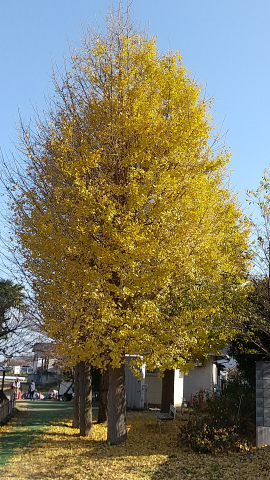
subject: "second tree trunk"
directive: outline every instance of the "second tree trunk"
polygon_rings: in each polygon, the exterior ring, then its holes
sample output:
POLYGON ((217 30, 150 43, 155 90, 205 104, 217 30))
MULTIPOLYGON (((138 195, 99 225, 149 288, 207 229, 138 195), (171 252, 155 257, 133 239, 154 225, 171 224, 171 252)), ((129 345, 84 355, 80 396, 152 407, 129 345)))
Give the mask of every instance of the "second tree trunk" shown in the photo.
POLYGON ((170 404, 174 405, 174 370, 166 369, 164 373, 164 375, 162 379, 162 391, 161 408, 161 412, 164 413, 168 413, 170 408, 170 404))
POLYGON ((86 362, 79 362, 79 380, 80 386, 79 390, 80 394, 80 436, 89 436, 92 432, 92 378, 91 365, 86 362))

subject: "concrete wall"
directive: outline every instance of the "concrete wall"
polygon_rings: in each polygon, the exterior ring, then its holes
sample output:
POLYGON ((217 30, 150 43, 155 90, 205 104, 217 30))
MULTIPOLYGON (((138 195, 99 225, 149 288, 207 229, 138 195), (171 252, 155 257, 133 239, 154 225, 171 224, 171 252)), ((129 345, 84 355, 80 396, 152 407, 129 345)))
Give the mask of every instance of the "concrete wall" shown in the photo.
POLYGON ((42 372, 44 373, 30 374, 28 376, 28 384, 32 379, 37 384, 57 383, 62 380, 62 375, 56 375, 52 373, 46 372, 42 372))
POLYGON ((256 362, 256 445, 258 448, 264 446, 270 446, 270 362, 256 362))

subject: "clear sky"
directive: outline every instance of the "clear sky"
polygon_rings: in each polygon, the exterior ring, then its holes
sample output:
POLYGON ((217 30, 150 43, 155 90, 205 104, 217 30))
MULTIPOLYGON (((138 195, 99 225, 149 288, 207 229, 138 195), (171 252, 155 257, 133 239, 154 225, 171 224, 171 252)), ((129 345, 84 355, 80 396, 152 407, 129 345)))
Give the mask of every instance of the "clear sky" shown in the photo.
MULTIPOLYGON (((141 26, 148 26, 150 35, 157 36, 159 50, 179 50, 183 57, 183 63, 206 88, 208 96, 214 96, 213 118, 226 134, 226 142, 232 152, 232 187, 241 191, 240 200, 245 206, 245 189, 256 189, 263 173, 270 161, 270 65, 269 57, 270 45, 270 0, 133 0, 132 7, 134 18, 141 26)), ((96 22, 102 27, 110 4, 118 5, 116 0, 0 0, 0 147, 5 155, 14 149, 13 143, 16 139, 16 123, 19 109, 26 123, 33 115, 33 104, 41 111, 45 108, 45 97, 52 87, 51 75, 53 62, 59 70, 63 70, 63 55, 69 56, 69 44, 79 44, 81 24, 96 22)), ((5 208, 5 196, 0 198, 0 211, 5 208)), ((0 225, 0 234, 4 226, 0 225)))
MULTIPOLYGON (((213 110, 214 121, 222 128, 223 133, 227 132, 226 143, 232 149, 232 186, 242 191, 240 198, 243 203, 245 189, 256 188, 270 160, 270 83, 270 0, 133 0, 131 9, 135 20, 142 26, 148 26, 150 34, 157 35, 159 50, 179 50, 183 57, 183 63, 206 88, 208 95, 216 98, 213 110)), ((79 44, 81 22, 97 22, 102 28, 109 4, 117 5, 118 1, 96 0, 1 0, 0 5, 0 37, 1 41, 0 64, 0 147, 6 153, 14 149, 13 143, 16 138, 15 126, 19 109, 26 122, 33 116, 32 106, 36 103, 40 111, 45 107, 45 97, 52 86, 51 77, 53 61, 59 69, 63 69, 63 55, 69 56, 68 40, 71 44, 79 44)))

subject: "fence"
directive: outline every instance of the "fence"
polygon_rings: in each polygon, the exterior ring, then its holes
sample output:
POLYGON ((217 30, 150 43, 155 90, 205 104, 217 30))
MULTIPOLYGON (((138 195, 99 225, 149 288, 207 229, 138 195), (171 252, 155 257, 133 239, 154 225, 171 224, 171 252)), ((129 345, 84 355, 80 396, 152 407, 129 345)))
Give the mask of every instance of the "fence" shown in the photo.
POLYGON ((14 409, 16 400, 14 395, 12 395, 10 399, 11 400, 4 400, 0 405, 0 422, 4 420, 12 411, 14 409))

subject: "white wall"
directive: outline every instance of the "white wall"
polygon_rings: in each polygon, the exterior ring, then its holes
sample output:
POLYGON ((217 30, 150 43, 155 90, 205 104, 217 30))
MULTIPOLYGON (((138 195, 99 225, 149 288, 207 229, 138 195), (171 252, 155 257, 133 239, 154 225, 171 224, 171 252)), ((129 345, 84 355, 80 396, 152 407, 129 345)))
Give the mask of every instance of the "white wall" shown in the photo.
POLYGON ((135 355, 125 355, 125 376, 126 392, 126 396, 127 408, 143 409, 145 402, 145 370, 146 372, 145 366, 138 367, 140 372, 140 378, 134 375, 132 371, 129 367, 130 362, 136 360, 137 356, 135 355))
MULTIPOLYGON (((162 387, 162 379, 157 376, 157 373, 146 372, 145 382, 147 386, 147 398, 149 406, 150 404, 159 406, 161 405, 162 387)), ((174 377, 174 406, 179 407, 182 405, 183 399, 183 374, 179 370, 175 370, 174 377)))
POLYGON ((191 394, 192 392, 193 396, 201 390, 208 390, 211 394, 214 390, 214 388, 217 384, 217 367, 213 362, 213 358, 211 358, 206 361, 205 366, 196 366, 193 370, 189 370, 189 374, 184 377, 184 397, 188 403, 190 400, 191 394))
MULTIPOLYGON (((133 374, 129 367, 128 362, 126 362, 125 367, 125 374, 126 392, 126 396, 127 408, 131 408, 131 409, 135 408, 144 409, 144 386, 145 382, 144 378, 140 379, 133 374)), ((143 377, 145 376, 145 367, 141 367, 140 370, 143 377)))
POLYGON ((145 378, 145 382, 147 386, 147 403, 150 405, 155 405, 159 406, 161 405, 162 385, 162 379, 157 376, 157 374, 149 373, 147 371, 145 378))
POLYGON ((184 379, 184 376, 182 372, 178 369, 175 370, 174 381, 174 406, 177 407, 181 407, 183 402, 184 379))

